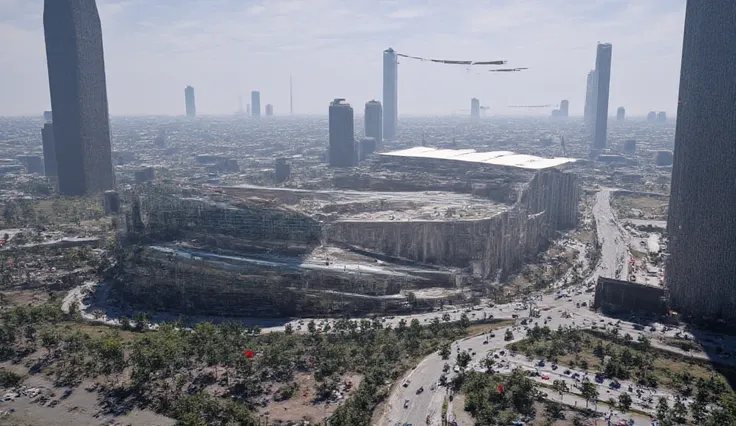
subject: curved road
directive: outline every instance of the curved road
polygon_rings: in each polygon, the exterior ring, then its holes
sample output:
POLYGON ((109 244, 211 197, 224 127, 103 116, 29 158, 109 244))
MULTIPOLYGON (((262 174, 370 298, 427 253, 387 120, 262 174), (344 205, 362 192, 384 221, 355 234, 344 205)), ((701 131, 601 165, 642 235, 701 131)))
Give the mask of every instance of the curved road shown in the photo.
MULTIPOLYGON (((508 327, 495 331, 496 337, 480 336, 463 339, 452 344, 452 354, 449 360, 445 361, 435 352, 424 359, 395 386, 388 400, 381 424, 390 426, 408 424, 418 425, 429 424, 435 426, 441 425, 441 409, 445 396, 445 389, 436 386, 445 364, 453 365, 459 350, 476 353, 470 363, 477 363, 486 355, 526 336, 523 329, 516 329, 513 341, 504 341, 504 335, 508 327), (407 379, 410 383, 407 387, 401 386, 407 379), (419 387, 424 387, 424 392, 417 394, 419 387), (407 409, 403 407, 408 399, 407 409), (429 423, 425 422, 429 414, 429 423)), ((596 221, 597 235, 602 247, 598 265, 585 284, 577 289, 576 293, 568 297, 556 299, 550 295, 542 296, 537 303, 542 312, 542 318, 551 317, 546 324, 554 330, 559 326, 581 326, 601 321, 604 317, 586 309, 576 308, 579 302, 590 302, 591 295, 582 291, 584 287, 595 282, 598 276, 614 278, 628 276, 628 249, 610 204, 611 190, 605 187, 597 194, 593 210, 593 215, 596 221), (566 311, 573 315, 562 315, 566 311)), ((507 304, 488 309, 496 318, 507 318, 517 304, 507 304)), ((621 323, 622 331, 627 332, 636 338, 639 333, 629 324, 621 323)), ((544 319, 533 319, 541 324, 544 319)), ((520 316, 527 315, 519 311, 520 316)), ((453 374, 448 374, 449 380, 453 374)))

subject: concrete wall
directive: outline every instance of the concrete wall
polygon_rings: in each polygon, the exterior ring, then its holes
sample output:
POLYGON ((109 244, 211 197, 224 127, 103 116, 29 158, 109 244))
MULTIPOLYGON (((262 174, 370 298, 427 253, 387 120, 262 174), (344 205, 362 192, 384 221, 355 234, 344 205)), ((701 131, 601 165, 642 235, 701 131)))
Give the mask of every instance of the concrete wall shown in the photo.
POLYGON ((535 255, 541 245, 554 235, 556 230, 573 227, 577 224, 580 192, 577 176, 555 170, 539 171, 521 192, 518 202, 507 211, 488 219, 477 220, 397 222, 389 221, 366 222, 346 221, 333 223, 325 232, 325 238, 329 241, 361 247, 393 256, 407 258, 421 262, 460 267, 473 267, 475 273, 485 279, 500 271, 503 278, 519 266, 526 257, 535 255))

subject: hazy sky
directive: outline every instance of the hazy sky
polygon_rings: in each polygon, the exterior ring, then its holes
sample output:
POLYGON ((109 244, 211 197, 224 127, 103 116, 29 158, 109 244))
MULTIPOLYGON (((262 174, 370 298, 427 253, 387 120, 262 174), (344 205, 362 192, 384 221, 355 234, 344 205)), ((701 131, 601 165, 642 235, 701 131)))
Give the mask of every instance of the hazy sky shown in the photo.
MULTIPOLYGON (((382 97, 382 51, 388 47, 410 55, 462 60, 507 60, 510 67, 532 67, 520 73, 490 73, 481 67, 469 72, 465 67, 433 64, 403 59, 399 66, 399 114, 451 114, 469 108, 470 97, 478 97, 492 115, 527 112, 506 107, 510 105, 558 104, 560 99, 569 99, 571 115, 582 115, 587 72, 594 67, 596 41, 613 43, 610 109, 623 105, 631 115, 642 115, 651 110, 676 112, 685 0, 228 0, 97 0, 102 20, 110 111, 111 115, 184 114, 184 86, 194 86, 198 114, 229 114, 238 109, 238 96, 249 102, 251 90, 261 90, 261 104, 272 103, 276 114, 288 113, 290 72, 294 82, 295 113, 326 114, 329 101, 342 96, 362 113, 364 102, 382 97)), ((42 21, 43 0, 0 0, 0 115, 37 115, 50 107, 42 21)), ((549 110, 529 110, 530 114, 549 114, 549 110)))

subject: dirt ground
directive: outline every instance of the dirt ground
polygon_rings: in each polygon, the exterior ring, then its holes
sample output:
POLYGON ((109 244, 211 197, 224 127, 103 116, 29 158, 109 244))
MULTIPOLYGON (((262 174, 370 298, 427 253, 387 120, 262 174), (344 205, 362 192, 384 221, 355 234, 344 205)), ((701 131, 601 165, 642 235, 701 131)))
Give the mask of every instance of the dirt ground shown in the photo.
MULTIPOLYGON (((34 398, 21 395, 11 402, 0 402, 0 413, 10 410, 14 410, 11 414, 0 417, 0 425, 34 426, 38 425, 71 426, 122 425, 139 426, 170 426, 175 424, 174 420, 148 411, 134 410, 123 415, 103 414, 98 403, 98 392, 84 390, 94 382, 88 381, 75 388, 54 387, 53 383, 41 375, 32 375, 26 379, 23 385, 29 388, 38 388, 43 392, 34 398)), ((9 390, 0 388, 0 395, 5 395, 9 390)))
POLYGON ((299 374, 294 379, 299 388, 292 398, 284 401, 273 401, 273 396, 278 390, 277 386, 273 386, 271 395, 267 397, 270 402, 266 407, 262 407, 258 412, 258 414, 268 418, 270 422, 277 421, 287 422, 292 421, 309 420, 313 422, 320 422, 331 415, 343 401, 356 391, 360 384, 362 376, 354 374, 341 376, 341 382, 352 382, 351 390, 343 394, 343 396, 339 401, 330 403, 313 403, 314 396, 313 391, 317 384, 313 376, 304 374, 299 374))
POLYGON ((637 218, 655 220, 667 220, 668 202, 667 197, 657 197, 626 195, 615 195, 612 199, 612 204, 616 212, 617 217, 622 218, 637 218))

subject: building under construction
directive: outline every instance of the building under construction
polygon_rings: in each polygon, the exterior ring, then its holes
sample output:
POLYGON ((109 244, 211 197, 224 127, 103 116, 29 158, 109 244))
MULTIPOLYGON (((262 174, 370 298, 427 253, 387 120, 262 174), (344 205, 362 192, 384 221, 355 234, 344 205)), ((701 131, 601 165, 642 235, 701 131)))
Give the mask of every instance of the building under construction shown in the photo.
POLYGON ((504 152, 478 153, 468 150, 437 150, 425 148, 381 154, 364 169, 336 177, 333 184, 340 189, 314 190, 244 186, 221 188, 215 190, 150 187, 137 195, 127 224, 133 243, 121 262, 122 270, 116 289, 127 302, 151 309, 247 315, 308 315, 397 311, 460 297, 468 284, 502 280, 540 250, 559 230, 576 226, 580 190, 577 176, 563 170, 572 159, 547 159, 504 152))

